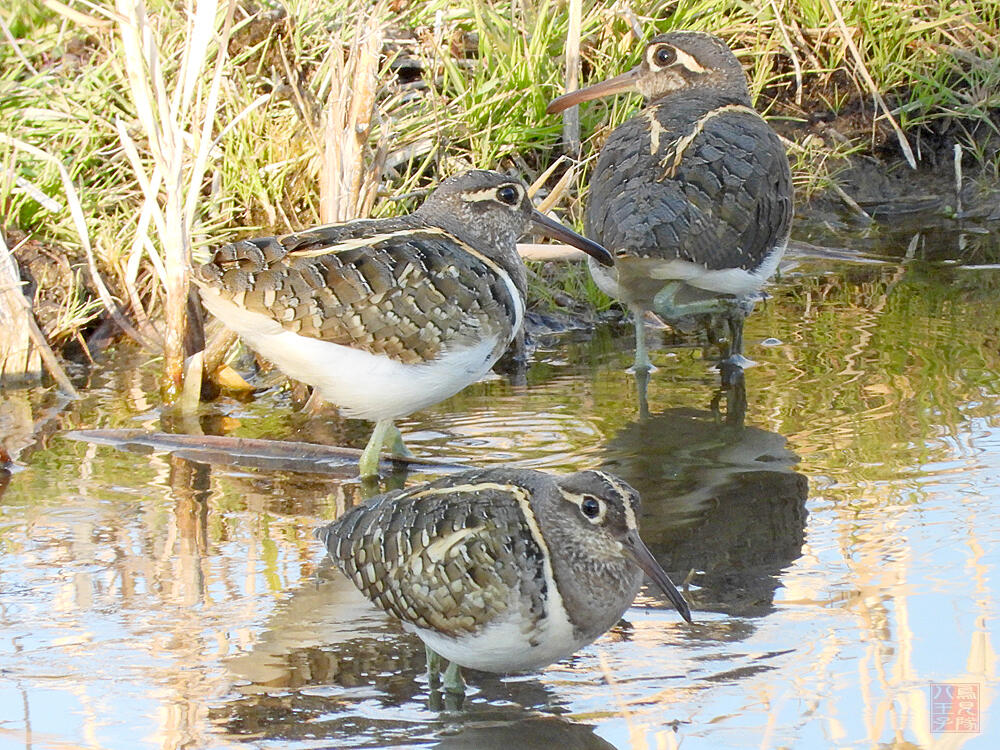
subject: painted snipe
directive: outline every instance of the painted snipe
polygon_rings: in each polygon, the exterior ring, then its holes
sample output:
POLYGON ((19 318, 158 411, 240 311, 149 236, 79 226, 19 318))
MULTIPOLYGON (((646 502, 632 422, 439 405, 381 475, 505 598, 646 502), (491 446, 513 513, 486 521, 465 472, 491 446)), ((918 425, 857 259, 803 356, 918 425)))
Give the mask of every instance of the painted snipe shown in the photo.
POLYGON ((640 589, 645 572, 689 623, 690 607, 638 536, 640 500, 636 491, 620 479, 601 471, 584 471, 560 478, 540 471, 494 468, 451 475, 433 482, 384 494, 347 511, 341 518, 315 532, 335 562, 372 603, 402 620, 426 645, 432 686, 436 683, 440 656, 449 661, 444 688, 448 691, 462 693, 460 667, 503 673, 535 670, 566 657, 590 643, 617 623, 640 589))
POLYGON ((514 242, 531 227, 587 252, 600 264, 613 262, 606 250, 534 210, 523 183, 492 171, 470 171, 444 181, 416 212, 399 218, 355 221, 316 228, 284 236, 245 240, 216 249, 212 259, 194 272, 206 308, 288 376, 313 386, 321 397, 339 406, 342 414, 377 422, 360 462, 361 476, 377 476, 379 453, 384 446, 398 453, 406 451, 394 420, 443 400, 481 378, 504 352, 521 327, 525 308, 525 271, 514 242))
POLYGON ((552 100, 547 110, 552 113, 594 98, 635 89, 647 100, 645 108, 613 131, 601 151, 590 184, 585 220, 585 233, 608 248, 617 259, 614 268, 590 267, 597 285, 632 308, 635 317, 636 371, 649 371, 642 316, 647 309, 676 324, 692 318, 705 320, 713 337, 717 319, 728 323, 728 347, 722 365, 742 366, 742 324, 769 277, 775 272, 788 240, 792 211, 792 187, 788 159, 779 137, 752 107, 744 71, 724 41, 707 33, 675 31, 657 36, 648 43, 641 64, 627 73, 552 100))

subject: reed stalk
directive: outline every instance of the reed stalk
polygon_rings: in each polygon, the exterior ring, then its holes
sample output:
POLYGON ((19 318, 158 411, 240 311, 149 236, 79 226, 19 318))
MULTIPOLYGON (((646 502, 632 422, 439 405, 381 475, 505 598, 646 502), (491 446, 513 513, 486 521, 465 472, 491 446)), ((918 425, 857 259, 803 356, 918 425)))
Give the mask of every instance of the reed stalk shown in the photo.
POLYGON ((385 130, 380 143, 372 150, 369 142, 378 117, 376 98, 379 82, 379 70, 384 36, 380 3, 368 15, 360 14, 345 60, 338 48, 331 52, 331 83, 321 129, 322 155, 319 184, 320 218, 323 223, 341 222, 369 216, 374 204, 387 152, 385 130))
MULTIPOLYGON (((217 0, 187 0, 185 40, 179 68, 173 77, 166 76, 167 63, 160 50, 165 48, 164 32, 150 21, 144 0, 116 0, 117 22, 128 90, 147 144, 143 154, 125 124, 118 120, 117 131, 144 195, 134 246, 147 251, 164 295, 162 338, 164 366, 160 388, 166 401, 173 402, 182 392, 185 357, 184 340, 188 323, 186 311, 191 260, 191 235, 196 219, 214 128, 217 107, 236 1, 227 2, 222 27, 218 30, 219 6, 217 0), (213 59, 215 64, 206 83, 205 75, 213 59), (155 229, 155 241, 148 233, 150 222, 155 229)), ((139 295, 132 293, 133 307, 138 303, 139 295)))

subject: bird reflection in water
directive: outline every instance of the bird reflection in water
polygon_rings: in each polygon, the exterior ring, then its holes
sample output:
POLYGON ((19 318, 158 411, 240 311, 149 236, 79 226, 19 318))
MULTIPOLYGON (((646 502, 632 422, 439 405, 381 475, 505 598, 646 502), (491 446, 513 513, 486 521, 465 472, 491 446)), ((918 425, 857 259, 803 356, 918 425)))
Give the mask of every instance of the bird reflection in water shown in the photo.
POLYGON ((424 673, 424 652, 417 637, 402 633, 389 618, 373 608, 367 600, 325 557, 312 584, 295 589, 272 615, 250 649, 226 662, 235 691, 211 710, 211 720, 221 734, 233 740, 336 741, 365 737, 374 746, 405 745, 409 739, 440 737, 441 749, 500 747, 586 749, 601 750, 614 747, 594 734, 591 726, 548 714, 556 700, 545 684, 528 676, 509 679, 487 673, 476 673, 476 694, 463 706, 443 703, 451 697, 428 689, 424 673), (461 707, 461 713, 438 714, 441 709, 455 711, 461 707))
POLYGON ((687 580, 698 588, 690 594, 693 609, 715 611, 735 616, 760 616, 770 611, 781 571, 800 556, 804 538, 808 482, 805 476, 795 471, 798 459, 780 434, 744 424, 747 394, 740 378, 717 395, 712 411, 683 408, 671 409, 628 425, 605 446, 603 467, 621 476, 639 491, 644 503, 641 525, 653 554, 678 583, 694 570, 687 580), (720 399, 728 404, 724 415, 719 412, 720 399))

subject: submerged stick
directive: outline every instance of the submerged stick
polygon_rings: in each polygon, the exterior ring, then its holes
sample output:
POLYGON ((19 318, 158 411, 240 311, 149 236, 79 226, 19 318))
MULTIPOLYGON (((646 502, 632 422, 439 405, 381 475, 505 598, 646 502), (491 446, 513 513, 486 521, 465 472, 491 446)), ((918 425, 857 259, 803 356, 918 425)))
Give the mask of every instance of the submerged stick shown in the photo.
MULTIPOLYGON (((356 475, 358 461, 362 451, 357 449, 300 442, 245 438, 148 432, 138 429, 99 429, 70 431, 64 434, 65 438, 91 443, 110 445, 118 449, 143 453, 168 452, 184 459, 213 464, 253 467, 274 470, 284 470, 323 474, 356 475)), ((380 466, 387 469, 402 467, 413 470, 438 471, 468 470, 469 466, 445 461, 393 455, 380 459, 380 466)))

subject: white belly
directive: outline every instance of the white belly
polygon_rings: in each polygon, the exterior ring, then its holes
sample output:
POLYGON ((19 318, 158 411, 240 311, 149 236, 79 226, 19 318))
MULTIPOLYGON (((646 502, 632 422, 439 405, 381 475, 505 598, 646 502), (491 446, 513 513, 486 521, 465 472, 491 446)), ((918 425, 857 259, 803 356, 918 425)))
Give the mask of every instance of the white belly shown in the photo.
POLYGON ((679 259, 664 260, 652 258, 616 258, 615 267, 606 268, 592 261, 588 264, 597 286, 608 295, 631 304, 648 309, 649 301, 664 284, 671 281, 681 281, 692 287, 710 292, 742 298, 756 295, 776 270, 788 243, 786 237, 780 244, 776 245, 760 265, 751 271, 736 268, 712 270, 701 264, 679 259))
POLYGON ((534 671, 567 657, 590 642, 574 637, 574 630, 560 602, 550 608, 550 615, 542 629, 535 632, 536 645, 530 644, 529 635, 534 632, 533 623, 524 622, 520 617, 491 624, 476 634, 454 638, 437 632, 409 626, 431 649, 446 659, 467 668, 498 673, 534 671))
POLYGON ((304 336, 288 331, 268 316, 241 308, 222 298, 211 288, 203 287, 201 291, 205 307, 244 339, 248 345, 292 378, 313 386, 323 398, 339 406, 345 416, 371 420, 396 419, 444 400, 485 375, 494 362, 493 353, 498 342, 495 336, 464 348, 447 351, 437 359, 423 364, 403 364, 391 358, 304 336))

